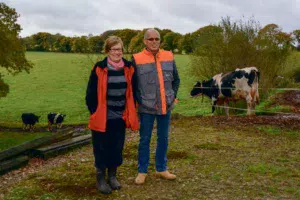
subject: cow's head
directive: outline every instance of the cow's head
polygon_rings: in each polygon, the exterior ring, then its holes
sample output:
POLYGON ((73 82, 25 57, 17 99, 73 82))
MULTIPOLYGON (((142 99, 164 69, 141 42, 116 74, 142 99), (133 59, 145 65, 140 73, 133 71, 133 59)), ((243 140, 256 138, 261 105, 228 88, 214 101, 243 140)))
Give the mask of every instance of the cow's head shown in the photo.
POLYGON ((35 114, 34 119, 36 122, 39 122, 39 118, 42 116, 36 116, 35 114))
POLYGON ((66 116, 66 114, 61 114, 62 119, 63 121, 66 116))
POLYGON ((203 90, 201 82, 197 81, 193 87, 193 88, 190 93, 191 97, 194 97, 202 94, 203 92, 203 90))

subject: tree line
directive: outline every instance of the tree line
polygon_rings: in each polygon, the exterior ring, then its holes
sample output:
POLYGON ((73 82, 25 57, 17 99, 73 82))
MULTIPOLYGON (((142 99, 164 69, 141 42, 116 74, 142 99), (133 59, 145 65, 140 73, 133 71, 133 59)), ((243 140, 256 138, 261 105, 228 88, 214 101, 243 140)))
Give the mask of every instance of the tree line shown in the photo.
MULTIPOLYGON (((40 32, 27 37, 21 38, 21 40, 27 51, 35 51, 58 52, 88 53, 101 53, 103 50, 104 43, 107 38, 112 35, 119 36, 122 40, 124 44, 124 53, 133 53, 139 51, 143 48, 143 41, 144 33, 146 29, 142 30, 124 29, 119 30, 109 30, 99 35, 93 36, 95 35, 90 34, 87 36, 80 36, 70 37, 64 36, 60 34, 52 34, 45 32, 40 32)), ((184 50, 182 47, 182 40, 183 36, 168 29, 163 29, 155 28, 160 32, 161 36, 162 47, 167 50, 175 51, 184 50)))
MULTIPOLYGON (((144 33, 146 29, 142 30, 124 29, 120 29, 118 30, 109 30, 99 35, 78 36, 70 37, 64 36, 58 33, 57 34, 53 34, 45 32, 40 32, 27 37, 21 38, 22 43, 26 48, 27 51, 63 52, 84 53, 99 53, 103 52, 104 41, 111 35, 119 36, 123 40, 125 53, 134 53, 139 51, 144 48, 143 41, 144 33)), ((182 34, 174 32, 169 29, 163 29, 155 28, 160 32, 161 38, 161 47, 166 50, 169 50, 175 53, 184 53, 189 54, 195 52, 198 47, 206 44, 209 39, 210 35, 202 34, 208 30, 213 34, 219 30, 220 30, 220 25, 209 25, 200 28, 192 33, 182 34)), ((291 47, 300 50, 300 30, 296 30, 290 33, 285 33, 275 24, 269 24, 260 29, 264 30, 270 27, 276 27, 280 33, 276 37, 285 35, 290 38, 289 43, 291 47)))

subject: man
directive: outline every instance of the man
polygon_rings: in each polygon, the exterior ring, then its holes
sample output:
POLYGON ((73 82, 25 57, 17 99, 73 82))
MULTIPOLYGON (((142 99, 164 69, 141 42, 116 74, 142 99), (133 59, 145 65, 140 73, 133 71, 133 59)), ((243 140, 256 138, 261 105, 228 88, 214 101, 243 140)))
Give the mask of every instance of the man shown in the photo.
POLYGON ((168 138, 170 122, 171 112, 174 106, 174 101, 176 97, 180 81, 172 52, 159 49, 160 45, 160 35, 158 31, 154 29, 149 29, 145 32, 144 39, 144 43, 146 47, 142 52, 133 55, 133 65, 135 68, 135 73, 133 77, 133 86, 135 98, 138 103, 138 110, 140 117, 140 139, 138 153, 138 175, 135 180, 135 183, 140 185, 144 183, 147 175, 149 162, 150 148, 150 144, 154 121, 156 118, 157 122, 157 140, 156 155, 155 159, 156 163, 156 175, 162 178, 170 180, 176 179, 175 175, 170 173, 167 169, 167 158, 168 138))

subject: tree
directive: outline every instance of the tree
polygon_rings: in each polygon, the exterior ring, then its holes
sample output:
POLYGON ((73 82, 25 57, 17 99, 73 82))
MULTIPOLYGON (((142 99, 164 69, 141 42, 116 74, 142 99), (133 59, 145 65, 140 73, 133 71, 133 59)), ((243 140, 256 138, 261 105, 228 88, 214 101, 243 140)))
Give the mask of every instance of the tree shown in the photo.
POLYGON ((98 36, 92 36, 94 37, 90 37, 88 40, 89 46, 89 50, 90 48, 91 53, 101 53, 102 49, 103 49, 104 41, 102 37, 98 36))
POLYGON ((172 32, 170 29, 164 29, 154 28, 160 33, 161 43, 165 42, 164 41, 164 37, 167 33, 172 32))
POLYGON ((35 34, 32 36, 34 41, 34 50, 39 51, 51 51, 55 50, 53 48, 55 41, 55 37, 58 37, 56 36, 46 32, 40 32, 36 34, 35 34))
POLYGON ((108 30, 104 32, 100 35, 105 41, 109 36, 110 36, 115 34, 116 30, 108 30))
POLYGON ((33 50, 34 41, 32 36, 27 36, 29 37, 21 38, 22 43, 25 47, 26 51, 30 51, 33 50))
POLYGON ((52 48, 52 51, 56 52, 60 52, 62 51, 60 43, 61 41, 65 36, 62 35, 58 33, 52 36, 53 37, 53 41, 51 45, 52 46, 51 50, 52 48))
POLYGON ((292 41, 292 39, 291 34, 286 33, 282 32, 281 28, 279 28, 279 26, 275 24, 269 24, 259 30, 256 42, 257 40, 261 48, 265 48, 267 46, 273 45, 276 47, 283 47, 281 48, 289 47, 292 41))
POLYGON ((261 29, 259 23, 251 19, 245 22, 243 21, 232 22, 229 17, 223 18, 219 25, 212 27, 204 27, 198 30, 198 37, 196 41, 197 46, 191 58, 192 60, 192 73, 200 78, 209 78, 216 74, 233 71, 237 68, 241 68, 249 66, 255 66, 260 70, 261 74, 260 85, 266 88, 273 87, 277 76, 283 73, 283 71, 286 66, 287 59, 291 52, 290 44, 292 40, 290 34, 282 32, 282 30, 275 24, 269 24, 262 28, 261 29))
POLYGON ((220 37, 222 32, 223 32, 222 28, 216 25, 210 25, 199 28, 197 31, 196 31, 191 34, 190 39, 192 42, 192 50, 193 52, 198 48, 201 46, 209 45, 215 38, 220 37))
MULTIPOLYGON (((8 7, 5 3, 0 3, 0 67, 4 67, 10 74, 14 75, 22 71, 29 73, 30 68, 34 65, 25 58, 25 49, 20 39, 19 35, 21 28, 19 24, 17 24, 17 20, 19 16, 15 10, 15 9, 8 7)), ((0 98, 4 97, 8 94, 9 90, 9 86, 6 84, 2 78, 3 77, 0 72, 0 98)))
POLYGON ((294 30, 292 34, 293 35, 294 43, 294 44, 299 52, 300 48, 300 29, 296 30, 294 30))
POLYGON ((143 42, 144 36, 144 34, 146 30, 145 28, 143 31, 141 31, 131 39, 129 46, 128 51, 132 53, 135 53, 140 51, 145 47, 143 42))
POLYGON ((165 34, 163 38, 164 38, 162 43, 161 45, 163 49, 173 51, 174 53, 174 50, 178 48, 178 43, 180 39, 182 36, 181 34, 173 32, 167 32, 169 33, 165 34))
POLYGON ((87 53, 89 52, 89 48, 88 41, 86 36, 80 36, 82 37, 73 38, 72 42, 71 51, 77 53, 87 53))
POLYGON ((193 52, 193 41, 191 35, 191 33, 188 33, 186 34, 182 37, 181 38, 178 42, 178 46, 179 52, 183 52, 188 54, 193 52))
POLYGON ((128 53, 129 48, 129 44, 130 44, 132 38, 138 34, 138 31, 130 29, 123 29, 121 30, 117 30, 114 34, 122 39, 125 52, 128 53))

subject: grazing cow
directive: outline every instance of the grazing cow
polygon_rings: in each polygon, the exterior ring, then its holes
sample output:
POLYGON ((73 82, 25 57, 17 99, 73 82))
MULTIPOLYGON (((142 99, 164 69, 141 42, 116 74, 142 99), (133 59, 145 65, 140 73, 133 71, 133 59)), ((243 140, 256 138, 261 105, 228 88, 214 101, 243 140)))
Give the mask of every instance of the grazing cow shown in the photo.
POLYGON ((195 84, 190 94, 193 97, 201 94, 207 96, 212 99, 212 115, 214 112, 216 105, 224 105, 225 111, 227 116, 229 116, 229 109, 228 107, 229 101, 236 101, 241 99, 245 99, 247 103, 247 115, 256 114, 250 110, 254 110, 256 105, 259 103, 259 96, 258 85, 260 74, 256 67, 249 67, 241 69, 236 69, 235 71, 224 74, 223 73, 215 75, 214 77, 207 81, 203 81, 202 83, 198 82, 195 84))
POLYGON ((51 131, 52 131, 52 125, 55 124, 56 124, 56 128, 60 128, 62 127, 62 123, 64 119, 66 116, 66 115, 58 113, 49 113, 48 116, 48 130, 51 131))
POLYGON ((33 113, 23 113, 21 117, 23 122, 23 130, 30 129, 28 130, 33 130, 36 123, 40 121, 39 120, 40 116, 37 116, 33 113))

